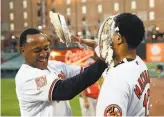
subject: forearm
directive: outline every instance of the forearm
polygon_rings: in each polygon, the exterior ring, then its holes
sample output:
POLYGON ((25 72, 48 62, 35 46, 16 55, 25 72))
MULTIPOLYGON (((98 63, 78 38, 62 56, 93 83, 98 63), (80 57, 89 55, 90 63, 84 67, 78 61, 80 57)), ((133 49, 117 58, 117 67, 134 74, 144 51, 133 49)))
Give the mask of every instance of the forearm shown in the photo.
POLYGON ((88 46, 94 49, 96 49, 94 48, 98 45, 97 44, 96 40, 89 39, 85 39, 72 35, 71 36, 71 40, 72 42, 76 42, 87 45, 88 46))
POLYGON ((95 40, 87 39, 80 39, 80 43, 84 44, 94 49, 97 45, 97 42, 95 40))
POLYGON ((103 61, 100 60, 96 62, 84 70, 84 72, 80 73, 81 74, 75 76, 71 78, 69 78, 65 80, 61 80, 57 81, 54 87, 52 96, 52 100, 69 100, 76 96, 78 94, 89 86, 96 82, 101 76, 101 75, 107 66, 103 61))

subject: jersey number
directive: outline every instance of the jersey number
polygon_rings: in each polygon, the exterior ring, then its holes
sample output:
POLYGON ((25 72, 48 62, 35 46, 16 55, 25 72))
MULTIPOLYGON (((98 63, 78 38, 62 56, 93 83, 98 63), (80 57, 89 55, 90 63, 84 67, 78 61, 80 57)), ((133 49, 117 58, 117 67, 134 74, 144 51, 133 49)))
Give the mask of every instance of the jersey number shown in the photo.
POLYGON ((148 102, 150 94, 150 89, 148 89, 144 96, 143 105, 145 108, 145 116, 149 116, 149 100, 148 102))

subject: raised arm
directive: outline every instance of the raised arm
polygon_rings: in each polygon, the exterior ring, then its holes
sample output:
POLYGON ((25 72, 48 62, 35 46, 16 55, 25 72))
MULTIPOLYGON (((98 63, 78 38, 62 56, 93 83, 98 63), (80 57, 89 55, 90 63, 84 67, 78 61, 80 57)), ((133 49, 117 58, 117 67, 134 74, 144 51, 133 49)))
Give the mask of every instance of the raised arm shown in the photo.
POLYGON ((97 44, 96 40, 86 39, 84 39, 73 35, 72 34, 71 39, 73 42, 77 42, 83 44, 84 44, 94 49, 96 49, 94 48, 98 45, 97 44))
POLYGON ((52 100, 69 100, 73 98, 82 91, 89 86, 95 83, 101 76, 101 75, 107 66, 104 61, 99 60, 97 61, 93 64, 90 66, 86 68, 85 69, 83 72, 73 77, 69 78, 65 80, 59 80, 56 82, 52 92, 52 100))

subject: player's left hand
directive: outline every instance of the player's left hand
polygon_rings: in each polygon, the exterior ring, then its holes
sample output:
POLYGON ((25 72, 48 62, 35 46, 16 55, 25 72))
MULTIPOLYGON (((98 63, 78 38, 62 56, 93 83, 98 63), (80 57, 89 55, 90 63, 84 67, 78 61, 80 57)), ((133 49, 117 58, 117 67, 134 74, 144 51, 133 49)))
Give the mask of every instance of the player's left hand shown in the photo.
POLYGON ((84 106, 87 110, 89 108, 89 104, 88 101, 86 101, 84 102, 84 106))

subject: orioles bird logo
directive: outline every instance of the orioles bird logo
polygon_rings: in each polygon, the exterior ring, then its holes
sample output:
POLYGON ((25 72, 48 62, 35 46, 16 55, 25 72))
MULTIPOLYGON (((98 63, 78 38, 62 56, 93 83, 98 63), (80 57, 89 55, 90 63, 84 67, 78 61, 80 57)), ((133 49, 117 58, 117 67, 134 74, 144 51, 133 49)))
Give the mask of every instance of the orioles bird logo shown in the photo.
POLYGON ((115 104, 111 104, 113 105, 110 105, 105 109, 104 114, 105 117, 112 116, 122 116, 122 112, 121 108, 117 105, 115 104))

